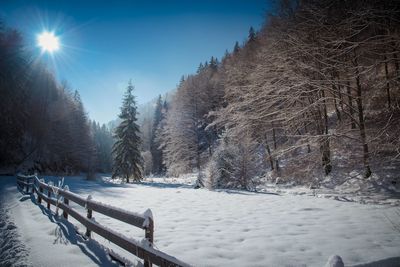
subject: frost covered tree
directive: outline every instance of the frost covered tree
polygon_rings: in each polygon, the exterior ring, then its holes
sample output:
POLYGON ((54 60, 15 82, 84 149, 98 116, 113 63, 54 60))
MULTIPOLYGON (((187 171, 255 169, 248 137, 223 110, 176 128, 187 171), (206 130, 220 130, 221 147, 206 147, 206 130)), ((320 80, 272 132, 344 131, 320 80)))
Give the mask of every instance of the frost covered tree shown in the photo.
POLYGON ((223 90, 217 73, 220 62, 212 56, 210 62, 203 65, 197 75, 191 75, 181 80, 174 98, 171 102, 171 108, 169 109, 161 145, 163 148, 163 159, 167 168, 167 172, 172 175, 179 175, 197 168, 199 172, 204 164, 211 155, 217 139, 217 129, 214 127, 206 127, 212 120, 208 117, 208 113, 217 109, 222 105, 223 99, 223 90))
POLYGON ((157 131, 161 125, 161 123, 163 119, 164 114, 163 113, 163 106, 162 99, 161 95, 160 95, 157 100, 153 118, 153 124, 151 134, 150 145, 150 149, 152 161, 152 172, 155 174, 160 174, 162 173, 164 168, 163 163, 163 158, 162 151, 160 147, 160 144, 157 139, 156 136, 157 131))
MULTIPOLYGON (((231 53, 227 52, 220 63, 214 58, 200 65, 195 74, 187 76, 180 84, 170 110, 166 125, 161 136, 165 137, 162 144, 168 171, 175 169, 180 173, 192 170, 210 161, 207 165, 222 170, 216 165, 224 163, 224 153, 230 150, 218 144, 218 135, 225 130, 232 133, 231 144, 246 151, 246 146, 263 158, 264 168, 273 171, 272 175, 307 183, 311 179, 334 175, 338 172, 357 172, 367 178, 377 169, 377 174, 387 168, 398 169, 400 156, 400 140, 396 134, 400 131, 399 91, 400 81, 400 67, 399 2, 394 0, 382 1, 367 0, 363 1, 321 0, 290 1, 282 0, 277 3, 277 10, 267 17, 264 26, 258 30, 250 28, 248 38, 243 44, 236 43, 231 53), (245 138, 246 133, 254 146, 240 145, 245 138)), ((223 172, 216 171, 217 178, 223 172)))
POLYGON ((236 139, 236 137, 229 131, 224 133, 219 141, 220 142, 218 146, 215 150, 212 156, 207 169, 208 186, 214 188, 230 188, 253 189, 255 185, 255 177, 261 173, 261 158, 257 152, 257 143, 252 139, 248 133, 243 134, 240 139, 236 139))
POLYGON ((399 22, 395 19, 400 7, 395 1, 379 2, 371 1, 353 2, 325 0, 327 1, 281 1, 281 9, 276 11, 276 15, 270 16, 264 27, 256 35, 251 29, 248 41, 234 53, 227 55, 220 70, 224 72, 225 105, 215 113, 215 119, 213 123, 223 128, 240 129, 244 127, 250 127, 253 137, 266 148, 266 163, 270 162, 271 168, 281 159, 285 159, 285 167, 276 165, 286 173, 308 173, 303 177, 310 177, 310 173, 329 175, 336 168, 344 164, 353 169, 361 169, 366 178, 371 175, 371 161, 382 162, 384 158, 376 157, 378 153, 394 164, 398 153, 388 147, 393 144, 392 148, 397 147, 393 133, 399 113, 392 105, 393 99, 398 98, 392 89, 398 76, 398 58, 399 44, 398 33, 394 28, 399 22), (344 160, 338 165, 337 155, 341 155, 344 160))
POLYGON ((174 176, 187 172, 190 172, 193 167, 192 162, 196 154, 195 134, 196 128, 194 125, 195 121, 194 122, 195 117, 191 113, 191 103, 187 100, 191 98, 186 85, 186 79, 182 76, 177 92, 171 102, 171 109, 168 110, 166 121, 163 131, 159 136, 160 137, 164 163, 167 168, 167 174, 174 176))
POLYGON ((142 181, 143 161, 140 150, 141 140, 139 135, 140 133, 139 127, 137 123, 137 110, 135 98, 133 94, 134 87, 130 80, 125 94, 119 117, 121 121, 119 125, 115 130, 114 138, 116 139, 112 152, 114 156, 113 171, 112 177, 122 177, 128 182, 131 177, 134 181, 142 181))

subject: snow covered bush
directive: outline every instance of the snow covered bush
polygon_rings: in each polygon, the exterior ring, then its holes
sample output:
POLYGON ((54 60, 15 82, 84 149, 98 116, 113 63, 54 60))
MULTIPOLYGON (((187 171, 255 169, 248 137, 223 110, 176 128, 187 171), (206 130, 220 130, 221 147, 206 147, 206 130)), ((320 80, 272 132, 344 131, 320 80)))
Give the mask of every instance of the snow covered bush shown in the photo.
POLYGON ((260 174, 261 168, 261 159, 257 152, 257 145, 249 135, 245 135, 242 139, 233 141, 227 134, 224 134, 221 139, 219 145, 214 152, 210 161, 207 167, 207 172, 208 180, 207 187, 214 188, 230 188, 253 189, 256 177, 260 174))
POLYGON ((208 181, 209 187, 214 188, 229 187, 232 183, 233 178, 237 171, 237 166, 236 168, 237 160, 236 156, 239 152, 238 149, 234 146, 228 143, 227 140, 222 140, 221 144, 217 148, 214 153, 210 161, 207 169, 208 177, 208 181))
POLYGON ((167 168, 167 176, 170 177, 178 177, 183 174, 189 173, 193 170, 188 166, 187 161, 174 161, 169 164, 167 168))

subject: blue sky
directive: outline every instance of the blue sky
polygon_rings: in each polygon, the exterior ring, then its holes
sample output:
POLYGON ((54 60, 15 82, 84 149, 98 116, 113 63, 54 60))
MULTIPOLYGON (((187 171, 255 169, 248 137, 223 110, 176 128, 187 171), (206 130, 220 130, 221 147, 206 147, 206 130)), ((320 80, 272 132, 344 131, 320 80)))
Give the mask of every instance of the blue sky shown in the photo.
POLYGON ((243 42, 247 37, 250 26, 259 29, 270 6, 267 0, 245 0, 161 1, 90 1, 76 0, 38 1, 2 0, 0 7, 0 15, 8 26, 16 27, 23 32, 27 46, 49 63, 57 75, 58 80, 67 80, 71 87, 79 91, 90 118, 103 123, 115 119, 119 111, 122 96, 129 79, 132 79, 136 89, 136 93, 139 105, 175 88, 181 76, 195 72, 199 64, 214 56, 221 58, 227 49, 231 51, 235 41, 243 42), (37 44, 37 35, 44 30, 54 31, 61 41, 62 48, 52 55, 41 55, 41 51, 37 44))

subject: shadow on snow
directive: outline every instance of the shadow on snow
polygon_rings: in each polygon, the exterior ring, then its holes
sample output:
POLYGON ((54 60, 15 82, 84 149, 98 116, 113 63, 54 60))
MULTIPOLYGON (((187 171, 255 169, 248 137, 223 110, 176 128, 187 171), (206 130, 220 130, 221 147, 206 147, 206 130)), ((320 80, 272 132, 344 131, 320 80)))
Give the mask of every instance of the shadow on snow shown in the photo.
MULTIPOLYGON (((81 236, 77 232, 74 225, 68 221, 53 213, 52 211, 37 203, 36 198, 33 195, 29 196, 25 196, 20 199, 20 201, 26 201, 27 199, 31 199, 32 203, 41 209, 41 212, 48 218, 50 222, 56 224, 54 231, 54 239, 53 244, 61 244, 66 245, 70 244, 79 247, 83 254, 90 258, 94 263, 100 266, 121 266, 117 263, 111 261, 110 257, 103 247, 98 244, 95 240, 86 240, 81 236)), ((60 208, 60 215, 62 211, 60 208)))

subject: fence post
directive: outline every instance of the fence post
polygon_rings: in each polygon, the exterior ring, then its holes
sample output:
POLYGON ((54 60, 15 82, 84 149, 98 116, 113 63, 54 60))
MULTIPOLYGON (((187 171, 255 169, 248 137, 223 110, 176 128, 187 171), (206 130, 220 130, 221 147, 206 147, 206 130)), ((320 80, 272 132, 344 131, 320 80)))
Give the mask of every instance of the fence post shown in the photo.
POLYGON ((51 205, 50 201, 51 195, 51 190, 47 190, 48 192, 47 197, 48 195, 47 208, 48 209, 50 209, 50 203, 51 205))
MULTIPOLYGON (((64 210, 63 212, 63 216, 67 221, 68 219, 68 214, 66 210, 64 210)), ((68 199, 64 197, 64 204, 68 206, 69 204, 69 200, 68 199)))
POLYGON ((148 217, 149 223, 148 227, 145 230, 145 238, 152 244, 153 244, 154 232, 154 224, 152 218, 148 217))
MULTIPOLYGON (((90 219, 92 218, 92 210, 88 208, 87 211, 87 218, 90 219)), ((91 230, 90 232, 89 228, 86 229, 86 233, 85 235, 90 238, 91 234, 91 230)))
POLYGON ((38 203, 41 204, 42 200, 41 194, 43 194, 43 189, 40 183, 38 184, 39 188, 38 199, 38 203))
MULTIPOLYGON (((148 225, 145 230, 145 237, 148 241, 149 242, 151 247, 153 246, 154 230, 154 223, 152 218, 151 217, 147 217, 147 218, 149 221, 148 225)), ((147 259, 144 259, 144 267, 152 267, 152 263, 147 259)))
POLYGON ((35 189, 34 182, 35 182, 34 178, 32 178, 32 182, 31 187, 32 185, 31 191, 32 195, 34 192, 34 187, 35 189))

